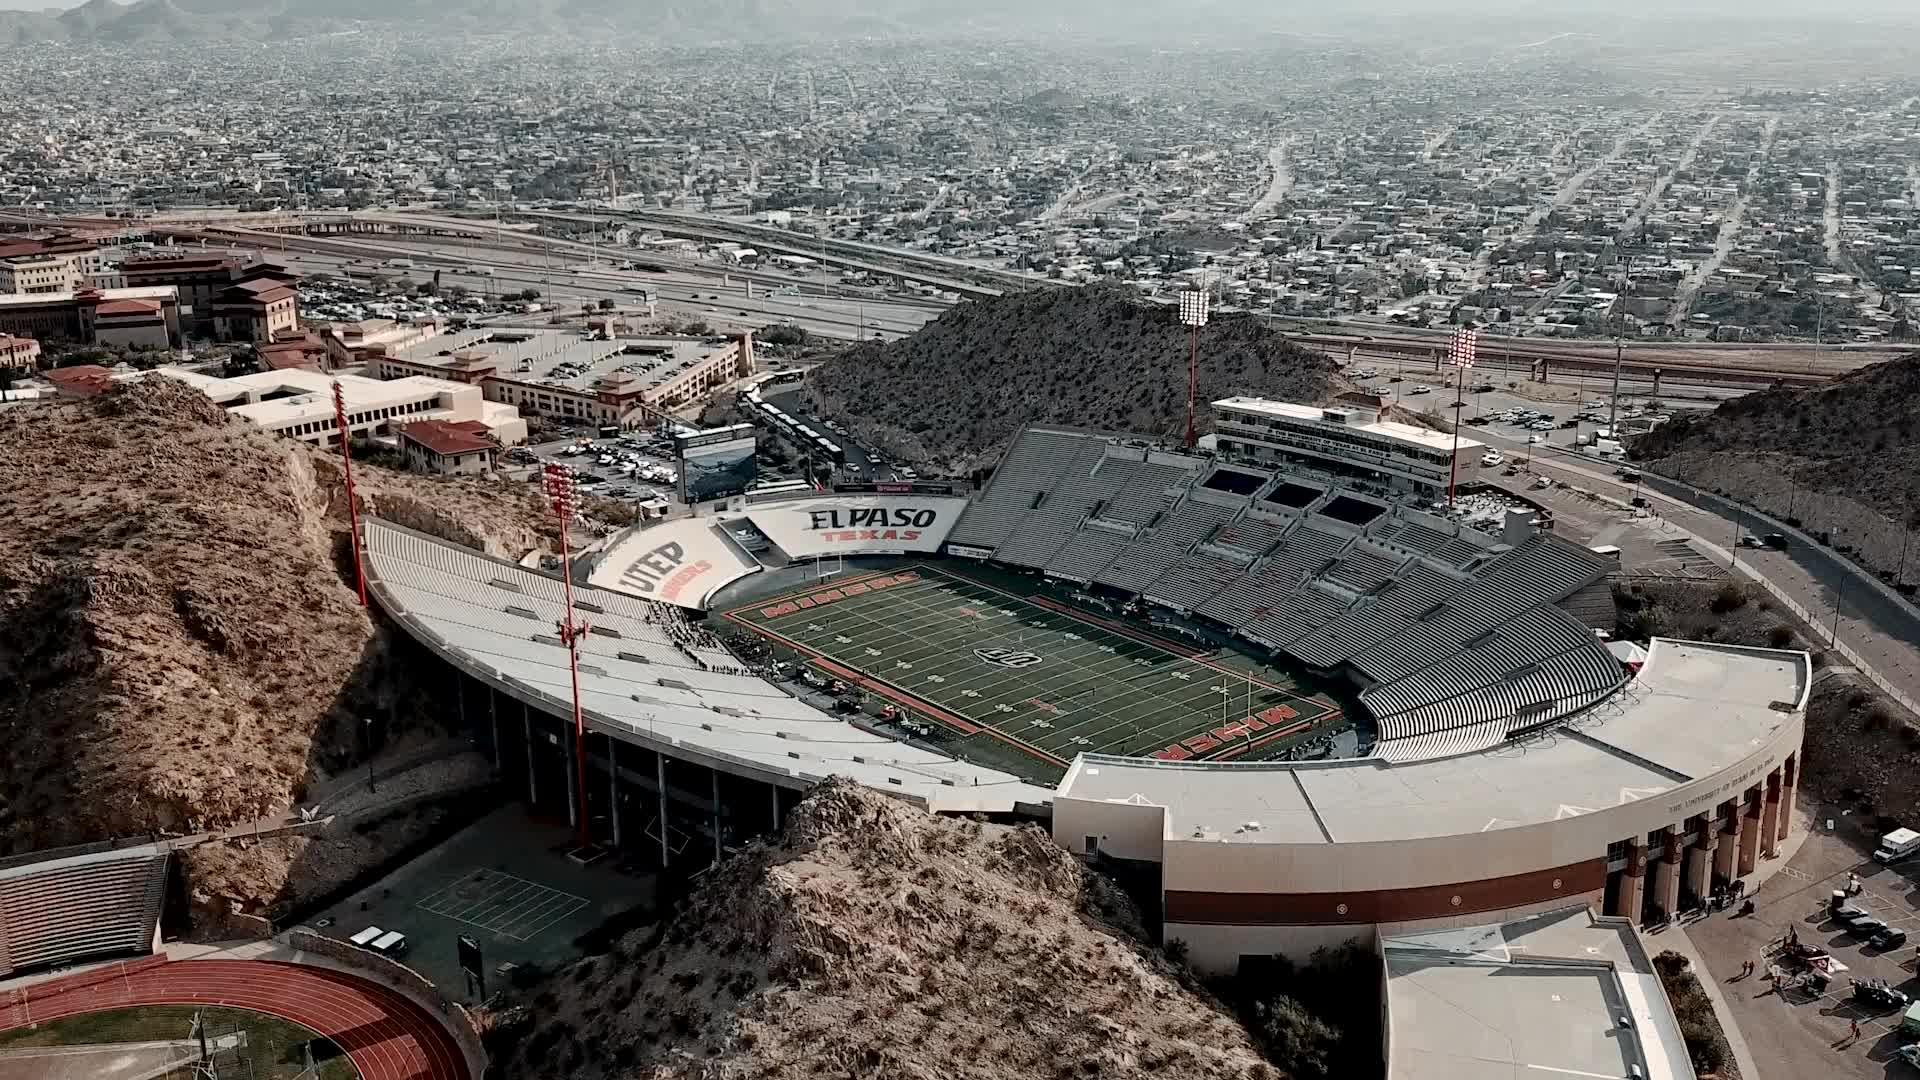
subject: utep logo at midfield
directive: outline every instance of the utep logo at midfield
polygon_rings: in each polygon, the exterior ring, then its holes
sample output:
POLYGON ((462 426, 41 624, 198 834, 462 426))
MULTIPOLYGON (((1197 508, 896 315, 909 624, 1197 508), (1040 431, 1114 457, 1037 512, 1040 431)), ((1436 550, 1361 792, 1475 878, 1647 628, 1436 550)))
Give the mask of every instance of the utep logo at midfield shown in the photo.
POLYGON ((1036 665, 1042 663, 1042 657, 1032 652, 1011 650, 1000 648, 977 648, 972 651, 976 657, 984 662, 998 666, 1015 669, 1036 665))

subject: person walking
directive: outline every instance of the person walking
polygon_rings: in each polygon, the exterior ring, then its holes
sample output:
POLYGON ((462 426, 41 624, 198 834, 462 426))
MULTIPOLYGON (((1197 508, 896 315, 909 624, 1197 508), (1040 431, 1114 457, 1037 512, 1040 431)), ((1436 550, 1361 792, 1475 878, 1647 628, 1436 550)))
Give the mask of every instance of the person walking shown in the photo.
POLYGON ((1860 1035, 1860 1028, 1857 1019, 1849 1019, 1850 1031, 1850 1040, 1858 1041, 1860 1035))

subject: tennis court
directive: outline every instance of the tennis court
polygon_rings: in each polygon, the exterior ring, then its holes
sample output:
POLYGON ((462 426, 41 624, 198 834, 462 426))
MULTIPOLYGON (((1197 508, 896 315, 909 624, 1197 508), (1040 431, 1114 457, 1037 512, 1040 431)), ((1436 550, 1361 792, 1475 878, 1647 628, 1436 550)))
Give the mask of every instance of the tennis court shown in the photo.
POLYGON ((1314 731, 1342 719, 1338 706, 1323 696, 1306 694, 1284 675, 1233 656, 1217 657, 1199 648, 1158 639, 1142 627, 1072 611, 1048 597, 1022 597, 925 564, 822 585, 725 613, 727 617, 810 658, 827 673, 908 710, 912 719, 940 725, 963 756, 1043 779, 1057 779, 1076 754, 1086 752, 1185 760, 1272 759, 1314 731))

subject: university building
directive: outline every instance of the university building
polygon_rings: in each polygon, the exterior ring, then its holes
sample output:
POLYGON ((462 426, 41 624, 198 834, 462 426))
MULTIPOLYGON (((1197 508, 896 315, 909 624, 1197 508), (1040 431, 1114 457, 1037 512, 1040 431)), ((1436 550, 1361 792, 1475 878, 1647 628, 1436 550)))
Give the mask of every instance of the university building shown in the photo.
POLYGON ((1482 443, 1462 436, 1455 447, 1455 436, 1388 420, 1384 401, 1369 394, 1342 393, 1331 406, 1314 406, 1240 396, 1214 402, 1218 450, 1223 456, 1263 464, 1292 464, 1377 486, 1384 490, 1429 495, 1444 492, 1457 472, 1455 462, 1470 462, 1486 449, 1482 443))

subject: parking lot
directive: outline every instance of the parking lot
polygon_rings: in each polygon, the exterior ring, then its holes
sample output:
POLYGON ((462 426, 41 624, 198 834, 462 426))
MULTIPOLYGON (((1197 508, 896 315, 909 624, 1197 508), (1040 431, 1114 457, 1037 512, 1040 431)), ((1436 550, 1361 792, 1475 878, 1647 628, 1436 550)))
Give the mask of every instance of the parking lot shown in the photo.
POLYGON ((576 429, 576 434, 516 448, 506 454, 502 469, 508 476, 533 481, 536 469, 553 462, 571 467, 584 493, 640 504, 655 498, 678 504, 676 464, 670 444, 648 441, 654 437, 651 432, 635 432, 619 438, 601 438, 591 429, 576 429), (591 440, 591 448, 581 448, 582 439, 591 440))
MULTIPOLYGON (((1920 940, 1920 892, 1914 880, 1920 865, 1911 860, 1892 867, 1878 866, 1844 838, 1822 829, 1809 836, 1791 862, 1755 892, 1756 913, 1746 918, 1719 914, 1687 926, 1686 931, 1704 957, 1756 1058, 1771 1077, 1910 1077, 1917 1074, 1897 1058, 1901 1008, 1865 1006, 1852 998, 1852 979, 1879 979, 1910 997, 1920 990, 1915 964, 1915 940, 1920 940), (1864 890, 1851 901, 1909 936, 1907 943, 1884 951, 1870 947, 1829 916, 1827 907, 1832 890, 1845 888, 1851 874, 1857 874, 1864 890), (1782 954, 1783 943, 1790 928, 1800 944, 1826 950, 1845 967, 1822 992, 1791 984, 1804 967, 1782 954), (1787 976, 1786 989, 1776 991, 1768 975, 1775 968, 1787 976), (1741 964, 1755 962, 1755 975, 1742 977, 1741 964), (1850 1022, 1860 1025, 1858 1040, 1851 1035, 1850 1022)), ((1822 823, 1834 812, 1822 810, 1813 816, 1822 823)), ((1657 935, 1648 944, 1658 950, 1657 935)))

